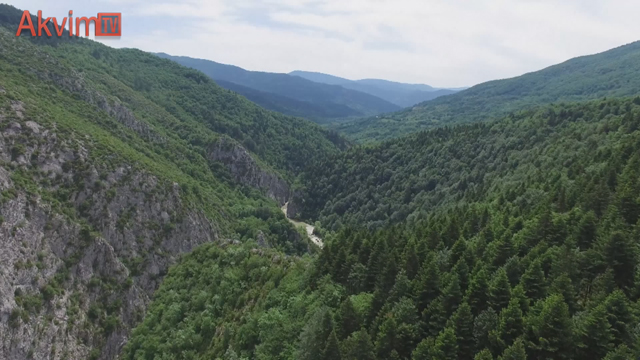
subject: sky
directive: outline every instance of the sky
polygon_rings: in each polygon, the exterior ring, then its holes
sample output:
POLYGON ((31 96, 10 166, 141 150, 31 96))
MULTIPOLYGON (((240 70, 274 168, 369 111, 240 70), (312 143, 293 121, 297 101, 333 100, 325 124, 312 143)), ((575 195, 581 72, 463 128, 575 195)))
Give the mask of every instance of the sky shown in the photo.
POLYGON ((351 79, 376 78, 409 83, 422 83, 437 87, 465 87, 491 80, 511 77, 538 70, 574 57, 602 52, 640 39, 640 1, 634 0, 340 0, 86 0, 28 0, 12 1, 8 3, 33 13, 42 10, 44 16, 62 18, 72 9, 75 16, 94 16, 98 12, 122 12, 122 35, 120 39, 99 40, 112 47, 132 47, 147 51, 202 58, 258 71, 285 72, 296 70, 317 71, 351 79))

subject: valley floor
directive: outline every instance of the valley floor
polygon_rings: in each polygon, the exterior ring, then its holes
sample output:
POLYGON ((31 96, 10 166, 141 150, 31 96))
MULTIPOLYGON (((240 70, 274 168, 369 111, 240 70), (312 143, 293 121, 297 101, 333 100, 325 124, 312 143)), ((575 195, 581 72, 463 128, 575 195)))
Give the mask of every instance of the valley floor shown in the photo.
POLYGON ((323 243, 322 239, 314 234, 314 226, 311 225, 306 223, 293 220, 288 218, 287 215, 288 202, 281 207, 281 209, 287 218, 295 227, 302 226, 306 229, 307 234, 314 244, 315 244, 321 248, 323 247, 323 243))

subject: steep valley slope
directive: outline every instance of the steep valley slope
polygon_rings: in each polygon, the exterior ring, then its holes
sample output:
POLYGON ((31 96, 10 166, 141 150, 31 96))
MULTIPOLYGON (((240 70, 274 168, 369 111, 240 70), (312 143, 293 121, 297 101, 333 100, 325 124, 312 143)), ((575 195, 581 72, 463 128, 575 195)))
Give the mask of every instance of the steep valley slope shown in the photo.
POLYGON ((116 359, 133 328, 143 317, 153 294, 171 266, 184 254, 205 243, 230 244, 247 243, 296 256, 313 250, 313 245, 288 222, 278 207, 289 199, 291 182, 309 160, 339 151, 346 145, 342 139, 305 120, 280 115, 258 108, 247 100, 219 87, 203 74, 134 49, 115 50, 92 41, 66 38, 39 39, 14 35, 22 12, 4 4, 0 6, 0 230, 0 359, 116 359))

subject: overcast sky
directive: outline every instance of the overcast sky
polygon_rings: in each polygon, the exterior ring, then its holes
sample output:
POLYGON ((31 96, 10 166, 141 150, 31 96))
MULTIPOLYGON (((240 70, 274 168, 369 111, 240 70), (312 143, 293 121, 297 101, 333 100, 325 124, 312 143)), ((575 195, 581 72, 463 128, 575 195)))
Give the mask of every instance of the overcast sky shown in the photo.
POLYGON ((8 0, 10 4, 33 13, 42 9, 45 16, 62 18, 72 9, 76 17, 94 15, 98 12, 121 12, 123 18, 122 37, 118 40, 106 40, 102 42, 114 47, 133 47, 148 51, 203 58, 255 70, 274 72, 289 72, 295 70, 318 71, 352 79, 375 78, 445 87, 470 86, 484 81, 521 75, 577 56, 596 53, 640 39, 640 0, 339 0, 101 0, 97 1, 43 0, 8 0))

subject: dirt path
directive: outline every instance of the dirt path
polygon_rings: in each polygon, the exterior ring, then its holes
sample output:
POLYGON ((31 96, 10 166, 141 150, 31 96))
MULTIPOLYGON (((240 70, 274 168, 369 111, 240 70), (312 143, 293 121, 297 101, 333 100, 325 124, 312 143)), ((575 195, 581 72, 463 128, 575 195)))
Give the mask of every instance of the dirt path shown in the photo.
POLYGON ((302 226, 306 229, 307 234, 312 241, 314 243, 321 248, 323 247, 323 240, 314 234, 313 235, 314 228, 315 227, 311 225, 303 222, 299 222, 288 218, 287 215, 288 202, 281 207, 281 209, 287 218, 295 227, 302 226))

